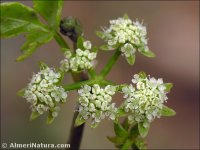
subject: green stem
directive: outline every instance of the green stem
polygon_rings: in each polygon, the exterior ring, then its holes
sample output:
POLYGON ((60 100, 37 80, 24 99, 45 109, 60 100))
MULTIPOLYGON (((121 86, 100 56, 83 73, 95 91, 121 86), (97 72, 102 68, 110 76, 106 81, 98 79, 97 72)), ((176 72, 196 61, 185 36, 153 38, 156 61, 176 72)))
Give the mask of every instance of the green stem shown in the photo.
POLYGON ((63 86, 63 88, 67 91, 78 89, 80 89, 82 86, 87 84, 88 85, 94 84, 96 81, 94 80, 85 80, 87 81, 83 81, 70 84, 63 86))
MULTIPOLYGON (((68 45, 62 37, 58 32, 55 32, 54 35, 54 37, 57 42, 60 46, 62 48, 66 48, 69 49, 69 46, 68 45)), ((66 52, 62 49, 61 50, 63 51, 61 52, 66 52)))
POLYGON ((86 85, 90 85, 97 84, 102 85, 115 84, 111 82, 106 80, 87 80, 85 81, 78 82, 63 86, 66 91, 75 90, 75 89, 79 89, 83 86, 86 85))
POLYGON ((119 47, 109 60, 108 62, 100 73, 100 76, 103 78, 105 78, 108 73, 109 73, 113 66, 115 64, 119 57, 121 53, 119 47))
POLYGON ((88 73, 92 79, 93 78, 96 76, 96 73, 94 69, 90 69, 89 71, 88 69, 88 73))

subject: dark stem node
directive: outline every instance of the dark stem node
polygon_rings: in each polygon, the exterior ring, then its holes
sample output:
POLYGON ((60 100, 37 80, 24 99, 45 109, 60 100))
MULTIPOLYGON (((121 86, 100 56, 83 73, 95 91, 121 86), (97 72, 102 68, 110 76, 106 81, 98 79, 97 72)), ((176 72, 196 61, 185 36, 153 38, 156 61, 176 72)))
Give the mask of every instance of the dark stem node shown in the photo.
POLYGON ((67 17, 62 20, 61 19, 60 26, 60 32, 64 35, 68 37, 75 43, 76 43, 78 38, 82 33, 82 28, 81 24, 79 20, 71 16, 69 16, 67 17))

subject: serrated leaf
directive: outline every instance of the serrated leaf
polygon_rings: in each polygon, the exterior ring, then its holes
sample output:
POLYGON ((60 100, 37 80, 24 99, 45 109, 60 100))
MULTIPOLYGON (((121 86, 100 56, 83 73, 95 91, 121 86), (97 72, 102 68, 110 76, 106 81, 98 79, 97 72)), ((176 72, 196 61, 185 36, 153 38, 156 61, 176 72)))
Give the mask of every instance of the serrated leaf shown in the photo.
POLYGON ((0 8, 1 14, 1 27, 0 31, 1 35, 1 38, 7 38, 19 35, 19 34, 31 31, 34 29, 38 29, 42 31, 48 31, 45 26, 45 25, 40 22, 37 16, 35 11, 31 8, 20 3, 16 2, 6 2, 0 4, 1 10, 0 8))
POLYGON ((85 49, 83 45, 84 39, 82 36, 79 36, 77 42, 77 48, 79 48, 83 50, 85 49))
POLYGON ((55 119, 50 112, 47 117, 46 124, 50 124, 53 123, 54 119, 55 119))
POLYGON ((61 15, 63 4, 63 0, 48 0, 50 1, 42 0, 35 0, 33 1, 34 5, 35 6, 33 6, 36 11, 41 14, 41 15, 53 29, 57 30, 58 26, 59 27, 61 15))
POLYGON ((148 133, 150 127, 149 123, 145 122, 146 125, 144 127, 144 122, 140 122, 142 123, 138 123, 138 130, 141 136, 142 137, 146 137, 148 133))
POLYGON ((23 53, 23 54, 16 59, 17 61, 21 61, 29 57, 34 53, 37 48, 43 44, 48 42, 53 38, 53 34, 51 32, 47 32, 39 31, 35 30, 37 31, 33 31, 26 35, 27 41, 22 45, 21 49, 23 53))
POLYGON ((104 32, 100 31, 96 31, 96 34, 99 38, 104 39, 105 37, 104 32))
POLYGON ((176 115, 176 112, 172 109, 164 105, 161 111, 161 115, 164 116, 172 116, 176 115))
POLYGON ((148 50, 143 50, 141 51, 140 52, 140 53, 147 57, 148 57, 152 58, 156 56, 152 51, 148 50))
POLYGON ((127 139, 121 148, 123 150, 128 150, 131 146, 133 143, 133 141, 129 139, 127 139))
POLYGON ((132 56, 126 57, 127 62, 131 65, 134 65, 135 61, 135 55, 130 55, 132 56))
POLYGON ((79 126, 87 121, 84 119, 83 118, 79 113, 75 121, 75 126, 79 126))
POLYGON ((25 89, 22 89, 18 91, 17 94, 19 96, 23 97, 25 92, 25 89))
POLYGON ((165 83, 164 86, 166 87, 165 91, 168 92, 170 92, 172 87, 173 87, 173 84, 171 83, 165 83))
POLYGON ((114 123, 114 130, 116 135, 120 137, 125 137, 129 134, 128 133, 123 127, 120 123, 114 123))
POLYGON ((31 121, 39 117, 41 115, 37 112, 33 111, 30 116, 30 121, 31 121))

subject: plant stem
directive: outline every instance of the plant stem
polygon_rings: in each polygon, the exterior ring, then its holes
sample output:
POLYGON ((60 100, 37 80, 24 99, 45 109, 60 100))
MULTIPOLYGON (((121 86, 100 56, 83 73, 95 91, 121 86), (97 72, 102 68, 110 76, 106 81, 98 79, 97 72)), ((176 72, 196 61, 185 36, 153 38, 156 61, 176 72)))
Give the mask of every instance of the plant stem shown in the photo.
POLYGON ((121 53, 119 49, 119 47, 114 54, 113 56, 112 54, 112 56, 109 60, 108 62, 100 73, 100 76, 103 78, 105 78, 108 73, 109 73, 112 68, 113 65, 115 64, 119 57, 121 53))
MULTIPOLYGON (((83 72, 82 72, 78 74, 72 73, 72 76, 75 83, 68 85, 64 86, 64 89, 68 91, 71 90, 78 89, 82 86, 86 84, 89 85, 95 84, 96 83, 101 85, 114 84, 110 82, 103 79, 106 77, 106 76, 110 71, 113 65, 115 64, 121 53, 119 49, 119 47, 114 54, 109 60, 101 72, 100 75, 97 76, 95 71, 93 70, 89 70, 88 72, 90 76, 93 79, 89 80, 88 80, 89 78, 87 73, 83 72)), ((78 117, 78 112, 77 110, 74 114, 70 132, 70 136, 68 142, 69 143, 71 147, 69 148, 74 149, 79 149, 80 147, 81 142, 85 124, 79 125, 81 126, 75 127, 74 125, 77 115, 78 117)), ((54 35, 54 37, 57 42, 61 47, 61 48, 65 48, 69 49, 69 47, 65 41, 60 34, 56 32, 54 35)), ((76 49, 76 41, 73 41, 74 49, 76 49)), ((65 50, 61 49, 63 53, 65 50)), ((78 105, 76 105, 77 108, 75 109, 78 109, 78 105)))
POLYGON ((86 85, 90 85, 97 84, 102 85, 115 84, 109 81, 103 80, 98 80, 92 79, 94 80, 87 80, 83 81, 70 84, 63 86, 66 91, 75 90, 76 89, 80 89, 81 87, 82 86, 88 84, 86 85))
POLYGON ((90 76, 90 78, 94 78, 96 75, 96 71, 95 73, 94 69, 90 69, 89 71, 88 69, 88 72, 90 76))
POLYGON ((84 84, 90 85, 95 83, 95 80, 87 80, 83 81, 74 83, 64 86, 63 86, 66 91, 67 91, 78 89, 82 87, 80 86, 86 85, 84 84))
MULTIPOLYGON (((78 115, 78 111, 76 111, 74 113, 73 120, 71 126, 71 128, 69 138, 67 143, 71 144, 70 145, 70 149, 80 149, 81 142, 83 134, 85 124, 83 124, 79 126, 74 126, 75 122, 76 119, 78 115)), ((72 74, 73 80, 77 83, 71 84, 71 88, 74 89, 78 89, 76 88, 80 87, 85 84, 87 80, 88 82, 88 75, 84 73, 79 73, 81 74, 72 74), (81 81, 83 82, 80 82, 81 81)), ((75 109, 77 110, 78 109, 78 105, 76 102, 76 107, 75 109)), ((70 86, 69 84, 68 88, 70 86)), ((67 90, 67 87, 66 88, 67 90)))
MULTIPOLYGON (((66 48, 69 49, 69 46, 68 45, 62 37, 58 32, 55 32, 54 34, 54 38, 58 44, 59 44, 61 48, 66 48)), ((62 49, 61 49, 63 53, 64 52, 66 52, 62 49)))
MULTIPOLYGON (((77 127, 74 127, 75 120, 78 114, 77 110, 74 114, 73 119, 72 125, 71 126, 70 135, 69 139, 67 143, 69 143, 71 147, 69 148, 72 149, 79 149, 80 147, 81 142, 84 128, 84 124, 81 125, 77 127)), ((54 37, 57 42, 61 47, 62 48, 65 48, 69 49, 69 47, 65 41, 60 34, 56 32, 54 35, 54 37)), ((83 80, 88 80, 88 75, 84 73, 77 74, 73 74, 72 72, 72 75, 74 82, 85 81, 83 80)), ((75 43, 74 41, 74 48, 76 44, 75 43)), ((61 50, 63 51, 61 52, 66 52, 62 49, 61 50)))

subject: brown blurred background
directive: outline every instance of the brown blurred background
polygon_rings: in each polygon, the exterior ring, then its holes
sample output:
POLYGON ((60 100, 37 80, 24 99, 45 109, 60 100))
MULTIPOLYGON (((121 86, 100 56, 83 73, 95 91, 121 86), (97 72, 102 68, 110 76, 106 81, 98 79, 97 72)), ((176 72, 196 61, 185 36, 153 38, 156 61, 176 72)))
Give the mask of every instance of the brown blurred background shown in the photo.
MULTIPOLYGON (((100 30, 100 26, 108 26, 108 20, 117 18, 126 12, 134 21, 137 17, 140 21, 144 20, 144 23, 147 27, 150 49, 156 53, 157 57, 152 59, 147 58, 137 53, 135 66, 130 67, 122 56, 118 62, 114 67, 108 78, 120 83, 130 83, 133 74, 143 70, 152 76, 157 77, 162 77, 165 82, 170 82, 174 83, 173 89, 169 95, 168 105, 175 109, 178 114, 174 117, 156 119, 152 124, 147 140, 149 149, 199 149, 199 1, 147 1, 101 1, 65 1, 62 17, 70 15, 74 16, 80 19, 84 28, 85 37, 93 42, 94 45, 100 45, 104 43, 95 36, 95 31, 100 30)), ((37 62, 41 60, 45 62, 50 66, 58 66, 60 61, 63 57, 59 50, 58 44, 54 41, 39 48, 33 56, 23 62, 15 63, 15 58, 20 55, 20 47, 26 39, 22 36, 1 41, 1 138, 2 142, 31 143, 29 142, 58 143, 66 143, 69 134, 76 98, 76 92, 70 92, 67 103, 63 105, 60 113, 53 124, 49 126, 45 124, 46 115, 32 122, 28 122, 30 113, 29 106, 24 99, 16 95, 17 91, 26 86, 33 73, 39 70, 37 62)), ((84 132, 83 140, 81 146, 82 149, 114 149, 114 145, 105 138, 109 135, 114 135, 112 121, 104 120, 97 129, 92 129, 87 125, 84 132)), ((98 58, 99 62, 97 69, 99 72, 113 52, 99 52, 98 58)), ((65 79, 66 84, 73 81, 68 74, 65 79)), ((32 6, 32 1, 24 2, 22 3, 32 6)), ((115 101, 119 103, 122 99, 116 97, 115 101)))

